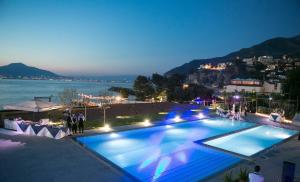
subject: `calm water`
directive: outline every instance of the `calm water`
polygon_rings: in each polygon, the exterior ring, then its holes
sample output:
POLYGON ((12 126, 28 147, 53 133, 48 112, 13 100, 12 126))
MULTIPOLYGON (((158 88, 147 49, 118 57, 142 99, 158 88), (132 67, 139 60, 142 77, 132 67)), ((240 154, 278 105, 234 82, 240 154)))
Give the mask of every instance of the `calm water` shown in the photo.
POLYGON ((196 144, 195 141, 249 127, 255 124, 245 122, 233 121, 225 119, 214 118, 162 126, 111 133, 92 136, 80 137, 76 139, 90 149, 104 157, 120 167, 128 173, 142 181, 197 181, 205 178, 210 175, 223 170, 229 166, 234 164, 240 161, 240 159, 231 155, 196 144))
POLYGON ((254 128, 237 133, 212 140, 204 143, 205 144, 224 149, 229 151, 247 156, 253 155, 257 153, 294 135, 298 132, 297 131, 269 126, 260 126, 254 128))
POLYGON ((128 77, 129 82, 121 82, 118 80, 114 80, 114 77, 108 78, 110 77, 105 77, 105 80, 98 82, 71 81, 46 80, 26 80, 4 79, 0 79, 0 109, 2 109, 2 106, 7 104, 20 102, 21 101, 25 101, 32 100, 34 96, 48 96, 53 95, 53 100, 59 103, 58 93, 62 91, 66 88, 70 88, 77 89, 77 91, 81 93, 97 95, 101 92, 107 91, 111 86, 117 86, 131 88, 133 84, 133 78, 128 77))

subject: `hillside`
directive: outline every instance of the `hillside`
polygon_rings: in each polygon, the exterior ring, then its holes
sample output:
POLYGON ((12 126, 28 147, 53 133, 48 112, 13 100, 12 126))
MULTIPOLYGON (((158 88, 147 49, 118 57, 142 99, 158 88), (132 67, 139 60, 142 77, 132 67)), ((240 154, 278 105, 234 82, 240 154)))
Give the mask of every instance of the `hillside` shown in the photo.
POLYGON ((291 57, 300 57, 300 35, 290 38, 283 38, 281 37, 268 40, 261 43, 253 46, 249 48, 244 48, 238 51, 234 52, 222 57, 219 57, 207 59, 196 59, 177 67, 176 67, 165 73, 168 76, 174 74, 179 74, 186 75, 186 74, 194 72, 201 64, 212 63, 216 63, 235 60, 234 59, 237 57, 244 58, 257 56, 270 55, 274 57, 282 57, 283 55, 287 55, 291 57))
POLYGON ((11 63, 11 64, 3 66, 0 66, 0 75, 1 77, 12 78, 29 78, 46 79, 50 79, 61 78, 63 77, 49 71, 40 69, 33 67, 28 66, 22 63, 11 63))

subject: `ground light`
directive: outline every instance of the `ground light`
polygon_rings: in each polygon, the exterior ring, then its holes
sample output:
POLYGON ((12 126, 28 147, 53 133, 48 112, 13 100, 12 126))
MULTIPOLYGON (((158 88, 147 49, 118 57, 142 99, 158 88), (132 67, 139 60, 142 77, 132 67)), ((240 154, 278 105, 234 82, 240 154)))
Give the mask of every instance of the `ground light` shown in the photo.
POLYGON ((150 120, 149 119, 145 119, 142 124, 144 124, 142 125, 146 127, 151 125, 150 120))
POLYGON ((169 113, 167 112, 160 112, 157 114, 162 115, 167 115, 169 113))
POLYGON ((111 131, 111 128, 109 124, 105 124, 103 128, 105 132, 106 130, 106 132, 111 131))

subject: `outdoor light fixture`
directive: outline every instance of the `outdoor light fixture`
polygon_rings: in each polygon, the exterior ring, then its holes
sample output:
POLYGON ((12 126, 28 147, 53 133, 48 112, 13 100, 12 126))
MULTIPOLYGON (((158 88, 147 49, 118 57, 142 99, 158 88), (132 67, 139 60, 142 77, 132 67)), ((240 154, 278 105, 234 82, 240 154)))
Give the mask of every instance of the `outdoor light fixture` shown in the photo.
POLYGON ((151 124, 149 119, 145 119, 143 123, 143 126, 150 126, 151 124))
POLYGON ((105 132, 106 131, 107 132, 111 130, 111 128, 109 124, 105 124, 103 128, 105 132))
POLYGON ((272 97, 269 97, 270 102, 272 99, 272 97))

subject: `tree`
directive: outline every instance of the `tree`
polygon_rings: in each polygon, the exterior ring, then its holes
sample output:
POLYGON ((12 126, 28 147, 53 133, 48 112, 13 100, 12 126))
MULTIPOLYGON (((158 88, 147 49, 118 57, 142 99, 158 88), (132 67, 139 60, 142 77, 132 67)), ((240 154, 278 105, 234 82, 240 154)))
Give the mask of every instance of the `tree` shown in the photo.
POLYGON ((183 96, 182 87, 182 86, 184 82, 185 77, 183 75, 175 74, 174 74, 169 77, 168 77, 166 81, 167 97, 168 101, 182 101, 183 96))
POLYGON ((166 81, 165 77, 159 74, 155 73, 153 74, 152 75, 152 80, 151 78, 152 83, 156 86, 155 87, 156 92, 160 92, 162 91, 164 86, 165 86, 166 82, 166 81))
POLYGON ((132 89, 123 87, 113 87, 109 88, 109 91, 117 92, 118 93, 124 98, 128 98, 129 95, 135 95, 134 91, 132 89))
POLYGON ((126 98, 128 98, 129 94, 128 90, 124 89, 120 89, 120 92, 119 92, 121 96, 121 97, 126 98))
POLYGON ((155 91, 152 85, 152 84, 151 80, 144 76, 139 75, 136 79, 134 83, 133 90, 134 88, 135 94, 138 100, 143 100, 152 98, 155 91))
POLYGON ((291 99, 296 99, 300 97, 300 67, 295 68, 297 69, 292 70, 288 73, 287 78, 283 85, 283 92, 286 94, 288 94, 288 97, 291 99))

